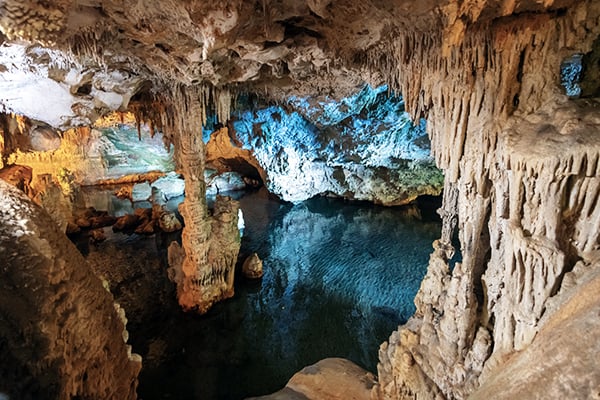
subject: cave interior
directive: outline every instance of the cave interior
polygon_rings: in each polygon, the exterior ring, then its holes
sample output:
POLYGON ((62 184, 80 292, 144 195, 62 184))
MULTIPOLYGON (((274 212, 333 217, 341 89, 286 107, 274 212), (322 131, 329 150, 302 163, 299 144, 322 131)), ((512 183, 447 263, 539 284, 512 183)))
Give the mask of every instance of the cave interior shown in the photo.
MULTIPOLYGON (((345 292, 348 300, 370 309, 340 308, 354 320, 347 339, 328 334, 332 343, 372 336, 370 314, 392 323, 366 362, 328 357, 266 386, 270 392, 223 391, 218 387, 242 385, 240 377, 212 365, 179 379, 207 389, 176 395, 180 398, 229 398, 261 395, 263 399, 530 399, 600 398, 600 318, 600 3, 596 0, 390 0, 224 0, 226 1, 5 0, 0 3, 0 351, 0 399, 116 399, 165 398, 167 368, 155 369, 168 345, 160 341, 140 347, 136 332, 167 324, 168 316, 152 316, 152 326, 142 327, 153 309, 178 316, 184 325, 172 335, 205 337, 189 349, 226 350, 218 335, 243 319, 225 309, 240 307, 238 292, 250 299, 266 287, 301 293, 304 264, 327 252, 355 260, 360 268, 337 275, 336 269, 306 273, 328 293, 345 292), (412 279, 393 272, 382 280, 371 262, 390 249, 423 268, 412 279), (274 275, 273 253, 297 267, 274 275), (413 261, 407 242, 418 238, 425 260, 413 261), (387 232, 378 239, 376 230, 354 224, 367 219, 387 232), (324 244, 310 253, 298 250, 298 242, 324 244), (411 290, 387 289, 401 280, 413 280, 411 290), (217 330, 208 332, 197 321, 217 321, 217 330), (356 244, 363 235, 375 241, 368 249, 356 244), (276 222, 259 229, 252 225, 261 218, 276 222), (286 283, 270 287, 273 275, 286 283), (102 253, 127 247, 129 253, 102 253), (337 283, 353 281, 352 289, 337 283)), ((326 339, 306 334, 300 345, 287 336, 309 305, 268 298, 280 311, 289 308, 277 340, 300 353, 326 339)), ((317 325, 331 317, 325 302, 308 325, 317 325)), ((249 365, 256 377, 268 369, 284 375, 277 365, 249 365)), ((184 360, 201 364, 205 353, 184 360)), ((322 302, 319 292, 301 294, 322 302)))

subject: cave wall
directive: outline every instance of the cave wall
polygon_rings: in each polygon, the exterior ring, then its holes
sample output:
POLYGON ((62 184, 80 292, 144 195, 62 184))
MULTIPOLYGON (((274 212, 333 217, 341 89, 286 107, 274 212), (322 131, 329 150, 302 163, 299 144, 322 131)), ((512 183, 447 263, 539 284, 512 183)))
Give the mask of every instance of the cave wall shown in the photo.
MULTIPOLYGON (((443 175, 433 164, 425 128, 425 121, 412 121, 404 109, 402 98, 389 92, 385 85, 375 88, 364 85, 356 88, 352 95, 341 99, 335 99, 328 96, 290 97, 282 106, 254 104, 252 108, 239 101, 243 105, 232 117, 231 129, 232 143, 230 147, 241 146, 244 150, 231 149, 237 155, 249 150, 264 173, 263 181, 270 191, 286 201, 298 202, 323 194, 391 206, 412 203, 419 195, 440 195, 443 184, 443 175)), ((208 153, 213 159, 221 156, 208 153)))
MULTIPOLYGON (((415 301, 418 312, 383 345, 380 352, 379 383, 372 395, 384 398, 465 398, 481 385, 513 354, 533 347, 555 309, 548 306, 566 290, 566 277, 578 262, 585 269, 594 270, 593 254, 597 251, 598 187, 597 103, 592 100, 572 102, 559 89, 559 66, 565 57, 589 52, 598 36, 600 7, 597 1, 556 0, 540 1, 397 1, 311 1, 143 2, 132 4, 107 0, 96 3, 61 1, 41 7, 15 0, 3 2, 0 25, 7 40, 37 40, 63 49, 95 70, 102 65, 112 65, 150 82, 155 96, 181 84, 198 89, 193 102, 168 97, 155 105, 160 115, 173 121, 167 139, 175 143, 190 195, 181 212, 188 210, 182 252, 174 251, 172 260, 181 260, 177 275, 201 296, 203 284, 217 275, 219 285, 226 280, 221 261, 207 265, 211 246, 207 242, 212 227, 203 202, 203 146, 194 135, 207 115, 204 105, 213 102, 223 123, 227 118, 231 101, 229 89, 238 86, 279 100, 290 94, 322 93, 348 94, 348 90, 365 81, 386 82, 402 94, 413 120, 426 116, 433 156, 445 175, 444 203, 441 212, 444 226, 431 258, 428 274, 415 301), (458 231, 463 261, 450 266, 452 236, 458 231)), ((89 107, 75 107, 68 111, 74 124, 85 120, 89 107)), ((577 388, 588 387, 571 375, 560 378, 577 388)))
MULTIPOLYGON (((390 69, 413 115, 427 114, 433 154, 445 174, 444 202, 440 211, 443 221, 441 238, 435 243, 427 275, 415 300, 417 311, 411 320, 392 335, 380 348, 379 383, 373 397, 386 398, 465 398, 499 369, 506 358, 534 343, 543 317, 549 317, 548 302, 563 290, 563 279, 579 261, 591 270, 599 244, 598 229, 600 210, 597 206, 599 175, 598 102, 568 100, 559 87, 559 67, 563 58, 575 52, 587 52, 598 35, 599 4, 592 2, 583 2, 565 11, 514 16, 471 28, 457 44, 446 48, 448 37, 422 37, 417 33, 408 34, 395 42, 397 67, 390 69), (452 251, 451 238, 457 228, 463 261, 450 266, 452 251)), ((559 377, 571 390, 571 397, 580 398, 595 384, 573 373, 559 377)), ((532 382, 540 396, 556 397, 539 380, 532 382)), ((371 56, 375 65, 393 65, 380 54, 371 56)))
POLYGON ((137 376, 141 367, 141 357, 131 353, 131 347, 127 345, 128 334, 125 328, 125 314, 92 271, 76 248, 58 228, 47 213, 28 199, 21 191, 0 180, 0 283, 0 354, 3 361, 0 367, 0 391, 16 399, 52 399, 97 398, 136 399, 137 376))

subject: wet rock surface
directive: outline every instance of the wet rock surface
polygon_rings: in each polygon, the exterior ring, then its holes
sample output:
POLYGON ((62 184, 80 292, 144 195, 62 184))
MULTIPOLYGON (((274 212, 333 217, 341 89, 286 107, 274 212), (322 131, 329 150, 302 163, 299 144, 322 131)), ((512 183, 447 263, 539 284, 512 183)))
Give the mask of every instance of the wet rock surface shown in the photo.
MULTIPOLYGON (((444 171, 443 229, 431 256, 429 270, 416 301, 417 312, 380 350, 379 381, 372 396, 383 398, 466 398, 485 383, 488 373, 517 352, 535 351, 551 299, 562 294, 566 275, 580 261, 594 269, 593 254, 598 248, 598 219, 598 104, 570 101, 560 86, 560 64, 575 53, 592 68, 583 73, 583 94, 596 96, 595 78, 600 8, 596 0, 463 1, 315 1, 139 2, 135 4, 120 1, 39 3, 8 0, 0 5, 1 49, 2 101, 4 111, 22 113, 53 126, 86 125, 103 112, 131 106, 139 118, 165 130, 166 142, 179 146, 176 155, 186 178, 184 250, 173 257, 201 296, 207 281, 220 283, 234 252, 213 253, 215 262, 206 263, 211 250, 207 235, 233 225, 224 212, 217 227, 207 215, 204 200, 204 147, 197 141, 209 114, 215 114, 218 123, 227 124, 237 89, 259 94, 284 106, 291 96, 328 96, 340 100, 365 83, 387 83, 391 90, 402 93, 405 108, 415 122, 425 116, 435 164, 444 171), (451 261, 454 234, 459 236, 463 259, 459 264, 451 261)), ((311 145, 298 150, 293 142, 274 153, 272 169, 283 172, 283 182, 266 182, 291 199, 295 199, 287 173, 302 164, 306 178, 293 181, 312 191, 322 180, 335 184, 366 175, 380 185, 384 180, 357 164, 356 170, 319 174, 330 166, 312 155, 311 145), (311 154, 311 165, 302 154, 311 154)), ((3 156, 9 155, 14 145, 3 135, 3 156)), ((255 137, 265 136, 261 126, 250 124, 255 137)), ((586 365, 586 358, 573 353, 572 363, 586 365)), ((27 155, 41 169, 47 160, 27 155)), ((71 133, 77 138, 88 138, 86 129, 71 133)), ((538 397, 553 397, 539 385, 538 397)), ((214 299, 232 294, 225 288, 214 299)), ((60 149, 52 153, 56 160, 61 158, 60 149)), ((561 397, 576 396, 575 389, 561 397)), ((361 181, 351 187, 367 187, 361 181)), ((93 165, 85 164, 90 175, 93 165)))

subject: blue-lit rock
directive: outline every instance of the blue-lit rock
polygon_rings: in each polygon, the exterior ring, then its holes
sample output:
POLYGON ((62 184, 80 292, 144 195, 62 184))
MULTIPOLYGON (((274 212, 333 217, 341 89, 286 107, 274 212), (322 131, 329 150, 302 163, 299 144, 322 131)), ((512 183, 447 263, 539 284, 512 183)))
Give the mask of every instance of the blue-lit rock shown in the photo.
POLYGON ((240 174, 233 172, 227 172, 220 174, 213 170, 207 169, 204 174, 206 183, 206 194, 213 196, 225 192, 242 190, 246 188, 246 184, 240 174))
POLYGON ((156 190, 155 195, 155 200, 167 201, 184 195, 185 183, 184 179, 176 172, 169 172, 169 173, 153 182, 151 186, 156 190))
POLYGON ((131 198, 133 202, 141 201, 145 201, 149 199, 152 195, 152 188, 148 182, 140 182, 142 183, 137 183, 133 185, 131 198))
POLYGON ((407 204, 422 194, 439 194, 443 183, 443 176, 435 166, 431 157, 424 121, 415 126, 404 111, 403 101, 400 97, 389 95, 385 86, 374 89, 366 86, 355 95, 337 102, 324 98, 290 98, 285 107, 272 106, 250 111, 242 111, 237 114, 233 124, 236 136, 245 149, 251 149, 254 156, 266 174, 266 184, 269 190, 287 201, 298 202, 320 194, 338 196, 351 199, 371 201, 387 205, 407 204))
POLYGON ((173 159, 173 149, 165 149, 161 133, 151 137, 147 127, 143 126, 141 138, 134 126, 124 124, 102 129, 97 141, 92 144, 95 150, 95 154, 103 160, 103 164, 107 166, 106 176, 115 178, 131 174, 145 173, 153 170, 166 172, 173 171, 175 167, 173 159))

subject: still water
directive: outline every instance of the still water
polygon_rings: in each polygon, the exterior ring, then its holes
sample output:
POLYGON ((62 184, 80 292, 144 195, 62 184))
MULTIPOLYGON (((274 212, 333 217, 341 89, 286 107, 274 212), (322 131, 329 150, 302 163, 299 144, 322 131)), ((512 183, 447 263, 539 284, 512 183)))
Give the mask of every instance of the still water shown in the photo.
POLYGON ((326 357, 345 357, 375 373, 379 345, 414 312, 413 298, 425 273, 432 242, 439 237, 440 222, 412 208, 387 208, 323 198, 313 199, 296 205, 282 204, 260 191, 239 198, 246 222, 241 253, 246 256, 255 250, 264 262, 265 276, 255 283, 238 278, 235 298, 216 305, 207 315, 200 316, 182 313, 177 306, 173 287, 166 279, 166 247, 173 236, 157 235, 150 237, 108 233, 108 241, 95 245, 78 244, 91 263, 111 284, 111 290, 128 312, 130 339, 134 351, 142 355, 144 360, 138 391, 140 399, 237 399, 274 392, 282 388, 292 375, 304 367, 326 357))

